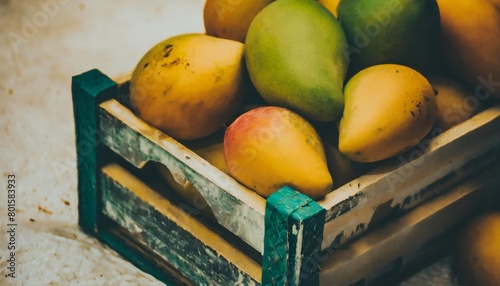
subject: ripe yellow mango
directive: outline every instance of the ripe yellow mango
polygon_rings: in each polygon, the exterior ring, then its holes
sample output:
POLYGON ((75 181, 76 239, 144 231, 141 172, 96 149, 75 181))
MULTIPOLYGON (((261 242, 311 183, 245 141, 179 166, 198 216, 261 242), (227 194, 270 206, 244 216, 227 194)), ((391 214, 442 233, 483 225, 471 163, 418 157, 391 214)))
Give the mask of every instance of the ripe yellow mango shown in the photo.
POLYGON ((222 127, 234 114, 241 103, 250 81, 247 74, 243 57, 243 44, 239 42, 200 34, 181 34, 167 39, 157 44, 143 56, 137 65, 133 73, 130 84, 130 101, 134 110, 140 118, 163 131, 174 138, 181 140, 192 140, 201 138, 211 134, 222 127))
POLYGON ((440 59, 444 59, 444 66, 450 72, 466 82, 475 89, 475 94, 479 97, 485 97, 494 96, 500 99, 500 0, 438 0, 441 17, 440 42, 441 48, 440 59))
POLYGON ((345 98, 345 109, 339 124, 339 151, 352 160, 360 162, 376 162, 394 156, 414 146, 431 130, 436 118, 436 108, 435 97, 432 87, 426 78, 416 71, 406 66, 391 64, 384 64, 367 68, 354 75, 347 83, 344 90, 345 98))
POLYGON ((204 7, 203 16, 204 23, 207 34, 218 37, 244 42, 249 27, 251 22, 258 13, 273 0, 254 0, 250 1, 246 0, 207 0, 204 7))
POLYGON ((263 197, 267 197, 284 186, 289 186, 305 194, 314 199, 319 199, 331 191, 333 183, 328 168, 324 149, 321 139, 312 125, 299 115, 287 109, 274 106, 266 106, 253 109, 238 117, 226 130, 224 138, 224 154, 227 167, 231 176, 263 197))

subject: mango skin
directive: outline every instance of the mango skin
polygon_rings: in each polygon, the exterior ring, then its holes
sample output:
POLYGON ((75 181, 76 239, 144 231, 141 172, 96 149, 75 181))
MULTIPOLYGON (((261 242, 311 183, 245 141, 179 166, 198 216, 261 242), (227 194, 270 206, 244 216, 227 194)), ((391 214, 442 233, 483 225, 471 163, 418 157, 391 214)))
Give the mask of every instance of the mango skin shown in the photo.
POLYGON ((441 16, 440 45, 440 52, 439 56, 445 69, 471 86, 474 90, 475 94, 484 98, 492 96, 500 100, 500 0, 438 0, 441 16))
POLYGON ((249 26, 254 17, 266 6, 274 0, 254 0, 250 1, 242 0, 206 0, 203 12, 204 25, 208 35, 238 41, 244 43, 249 26))
POLYGON ((342 91, 344 79, 348 68, 348 48, 344 32, 336 19, 327 9, 317 2, 313 1, 293 0, 279 0, 268 5, 255 17, 249 28, 245 44, 245 55, 248 71, 252 82, 259 93, 270 105, 280 106, 288 108, 311 120, 322 121, 331 121, 340 117, 343 107, 343 96, 342 91))
POLYGON ((456 125, 461 123, 470 118, 484 109, 484 106, 479 99, 474 96, 474 91, 462 83, 448 77, 440 76, 434 76, 429 78, 429 81, 437 94, 435 98, 436 99, 437 115, 435 126, 445 131, 456 125))
POLYGON ((137 115, 146 122, 158 128, 174 138, 180 140, 192 140, 201 138, 213 133, 224 125, 236 111, 243 100, 249 81, 243 57, 244 48, 242 43, 235 41, 217 38, 201 34, 181 34, 167 39, 157 44, 144 55, 135 68, 130 83, 130 102, 137 115))
POLYGON ((325 153, 321 139, 312 125, 299 115, 287 109, 274 106, 266 106, 253 109, 238 117, 227 129, 224 138, 224 156, 230 175, 237 180, 263 197, 267 197, 284 186, 289 186, 313 199, 319 199, 331 191, 333 183, 328 168, 325 153))
POLYGON ((339 20, 346 34, 351 50, 351 59, 349 75, 353 75, 361 70, 370 66, 389 63, 406 65, 422 72, 432 67, 430 61, 437 39, 440 22, 439 8, 435 0, 421 0, 417 1, 399 0, 342 0, 337 9, 339 20))
POLYGON ((432 87, 426 78, 416 71, 405 66, 390 64, 372 66, 363 70, 352 77, 345 86, 345 110, 339 124, 339 151, 353 161, 362 162, 375 162, 389 158, 409 149, 414 146, 428 134, 436 119, 436 106, 435 97, 432 87))
POLYGON ((500 286, 500 214, 500 209, 482 212, 470 221, 466 225, 458 236, 456 247, 454 254, 455 270, 460 279, 459 283, 463 285, 480 286, 500 286))
POLYGON ((338 17, 338 14, 337 10, 339 3, 340 5, 340 0, 318 0, 318 2, 322 4, 324 6, 336 17, 338 17))

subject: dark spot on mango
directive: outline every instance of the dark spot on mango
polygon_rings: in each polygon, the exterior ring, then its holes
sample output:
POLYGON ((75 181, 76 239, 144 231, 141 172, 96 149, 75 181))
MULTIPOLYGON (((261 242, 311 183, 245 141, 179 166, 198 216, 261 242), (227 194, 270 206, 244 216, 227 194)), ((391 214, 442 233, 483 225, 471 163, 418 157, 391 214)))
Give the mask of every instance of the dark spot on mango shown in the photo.
POLYGON ((397 71, 396 69, 396 73, 399 73, 398 69, 397 71))
POLYGON ((168 57, 170 54, 173 48, 173 45, 169 44, 165 46, 163 50, 165 51, 164 58, 168 57))
POLYGON ((144 64, 143 68, 146 68, 149 64, 150 63, 145 63, 147 64, 144 64))
POLYGON ((436 97, 439 93, 440 92, 436 89, 433 89, 434 94, 436 97))
POLYGON ((410 111, 410 112, 413 118, 414 116, 415 118, 415 115, 413 111, 410 111))

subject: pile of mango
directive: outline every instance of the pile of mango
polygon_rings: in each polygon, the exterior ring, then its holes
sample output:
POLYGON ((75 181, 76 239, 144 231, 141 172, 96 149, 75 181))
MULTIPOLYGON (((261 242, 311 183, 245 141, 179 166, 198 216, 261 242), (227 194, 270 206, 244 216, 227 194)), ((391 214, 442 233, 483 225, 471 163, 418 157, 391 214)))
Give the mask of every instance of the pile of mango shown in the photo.
POLYGON ((265 198, 284 185, 290 186, 314 199, 320 199, 336 187, 360 175, 370 163, 380 162, 409 150, 425 137, 450 128, 478 113, 494 98, 500 98, 500 0, 420 0, 416 1, 402 0, 276 0, 206 0, 203 15, 206 32, 176 35, 157 44, 142 57, 133 73, 130 86, 130 101, 136 114, 145 121, 186 144, 221 133, 218 148, 209 147, 223 157, 221 169, 265 198))
MULTIPOLYGON (((146 122, 185 144, 216 167, 265 198, 286 184, 314 199, 320 199, 337 187, 366 172, 372 165, 402 154, 414 147, 426 136, 433 137, 471 117, 500 98, 500 0, 206 0, 203 15, 206 32, 176 35, 159 43, 146 53, 136 66, 130 82, 130 101, 135 113, 146 122)), ((160 172, 181 195, 192 201, 196 193, 192 186, 176 184, 166 168, 160 166, 160 172)))

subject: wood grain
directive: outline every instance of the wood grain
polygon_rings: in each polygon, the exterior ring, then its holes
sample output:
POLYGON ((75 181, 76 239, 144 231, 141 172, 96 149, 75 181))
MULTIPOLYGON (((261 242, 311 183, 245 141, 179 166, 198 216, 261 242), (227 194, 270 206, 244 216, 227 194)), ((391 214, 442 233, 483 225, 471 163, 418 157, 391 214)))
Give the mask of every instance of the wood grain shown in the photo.
POLYGON ((393 262, 400 258, 402 265, 391 265, 397 268, 392 272, 392 278, 398 276, 412 258, 424 256, 428 252, 427 248, 432 248, 434 244, 438 243, 439 238, 455 227, 459 226, 468 217, 500 200, 500 195, 498 191, 500 167, 498 163, 479 175, 471 178, 447 192, 425 203, 399 218, 389 222, 370 232, 350 244, 328 251, 329 253, 321 263, 320 281, 322 285, 348 285, 365 279, 365 283, 369 283, 369 277, 374 279, 393 262))
POLYGON ((163 258, 196 284, 201 285, 231 285, 239 283, 246 285, 256 285, 260 283, 261 275, 261 266, 216 233, 209 229, 178 207, 160 195, 117 164, 109 164, 102 169, 104 214, 127 230, 138 241, 163 258))

